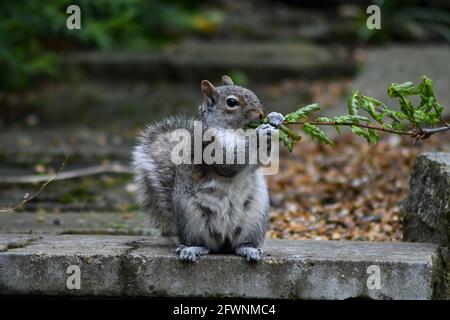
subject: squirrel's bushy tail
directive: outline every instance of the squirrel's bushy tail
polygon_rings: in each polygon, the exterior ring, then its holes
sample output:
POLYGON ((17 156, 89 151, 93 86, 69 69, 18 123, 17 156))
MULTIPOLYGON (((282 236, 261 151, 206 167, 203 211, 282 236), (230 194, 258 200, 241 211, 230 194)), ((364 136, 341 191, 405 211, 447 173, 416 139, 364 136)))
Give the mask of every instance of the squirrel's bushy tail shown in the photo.
POLYGON ((141 211, 147 215, 149 225, 159 230, 162 235, 172 236, 176 234, 176 222, 174 218, 170 213, 168 209, 168 204, 163 201, 161 201, 162 187, 150 169, 154 168, 154 163, 150 156, 144 157, 141 146, 137 146, 133 154, 133 165, 135 172, 135 182, 138 187, 137 192, 137 202, 141 211))
POLYGON ((173 191, 173 186, 175 175, 175 166, 171 159, 172 143, 170 137, 173 130, 181 128, 191 128, 192 122, 186 119, 178 118, 170 118, 163 121, 148 126, 146 130, 141 133, 138 143, 133 152, 133 166, 135 174, 135 182, 138 186, 137 199, 140 208, 149 218, 150 225, 160 230, 163 235, 176 235, 176 221, 173 212, 171 212, 173 191))

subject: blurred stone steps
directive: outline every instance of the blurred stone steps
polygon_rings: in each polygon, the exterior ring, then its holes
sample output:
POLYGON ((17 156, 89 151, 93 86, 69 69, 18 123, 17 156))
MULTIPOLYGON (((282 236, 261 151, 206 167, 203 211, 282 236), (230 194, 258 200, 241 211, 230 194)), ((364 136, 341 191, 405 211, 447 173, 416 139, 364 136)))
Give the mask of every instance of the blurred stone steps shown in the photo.
POLYGON ((301 6, 280 1, 276 2, 260 1, 224 1, 217 7, 211 4, 205 4, 205 11, 213 9, 226 12, 221 17, 221 22, 217 25, 214 33, 216 37, 227 39, 231 38, 236 39, 256 39, 269 41, 272 39, 291 39, 317 41, 331 40, 337 36, 352 32, 354 29, 347 19, 341 15, 337 5, 322 6, 318 8, 308 7, 303 1, 301 6))
MULTIPOLYGON (((205 2, 201 7, 199 12, 207 17, 215 16, 206 32, 212 33, 214 38, 231 39, 254 39, 269 41, 273 39, 311 41, 318 43, 353 43, 365 40, 362 35, 362 30, 366 28, 365 21, 367 7, 374 1, 362 0, 288 1, 251 0, 249 1, 227 0, 221 1, 205 2)), ((446 41, 444 37, 438 33, 425 28, 403 28, 399 26, 400 34, 403 40, 414 41, 446 41)), ((378 3, 382 10, 400 11, 408 6, 408 1, 399 1, 394 4, 389 5, 378 3)), ((441 8, 449 8, 448 0, 425 0, 420 2, 421 7, 429 5, 441 8)), ((390 14, 385 16, 385 23, 389 24, 393 19, 390 14)))
POLYGON ((119 131, 97 130, 84 127, 66 127, 62 128, 54 128, 50 129, 40 128, 11 130, 0 133, 0 156, 2 160, 0 168, 5 166, 26 167, 36 164, 54 162, 55 164, 61 163, 66 155, 69 157, 69 165, 74 163, 85 164, 94 163, 99 164, 101 160, 117 161, 128 163, 130 160, 130 155, 131 149, 135 142, 135 138, 137 131, 126 132, 126 130, 119 131))
MULTIPOLYGON (((20 207, 18 211, 60 212, 121 211, 133 212, 137 210, 134 197, 134 186, 132 182, 132 176, 123 174, 109 174, 105 174, 82 177, 65 180, 53 181, 46 186, 39 196, 28 202, 24 207, 20 207)), ((20 204, 26 195, 30 196, 36 193, 45 182, 40 183, 16 184, 6 183, 8 184, 0 183, 0 208, 11 208, 20 204)))
POLYGON ((124 78, 148 79, 150 81, 175 80, 185 80, 197 82, 205 78, 214 79, 225 73, 241 72, 252 81, 276 81, 284 78, 295 77, 321 78, 331 76, 353 75, 356 71, 356 66, 351 57, 350 53, 343 46, 321 46, 306 42, 282 42, 268 41, 264 42, 244 41, 217 41, 209 42, 187 41, 178 44, 169 46, 157 51, 139 52, 84 52, 68 55, 63 60, 64 66, 71 68, 78 68, 91 77, 124 78))
POLYGON ((87 212, 65 212, 59 213, 45 212, 19 212, 0 215, 0 233, 20 233, 25 234, 29 233, 36 234, 89 234, 130 235, 153 235, 158 234, 156 230, 149 227, 146 221, 146 216, 135 212, 103 212, 89 211, 87 212))
MULTIPOLYGON (((0 158, 0 207, 13 207, 21 202, 26 194, 31 195, 38 191, 42 183, 14 183, 3 181, 2 177, 10 178, 42 174, 53 176, 59 169, 67 156, 64 171, 76 170, 106 164, 120 164, 127 167, 131 159, 131 149, 135 142, 135 131, 128 136, 122 132, 101 131, 83 128, 73 128, 67 127, 59 129, 41 129, 13 130, 0 134, 0 158)), ((38 211, 104 211, 135 210, 133 194, 128 188, 133 188, 131 174, 105 173, 51 182, 37 198, 31 201, 21 210, 38 211)))

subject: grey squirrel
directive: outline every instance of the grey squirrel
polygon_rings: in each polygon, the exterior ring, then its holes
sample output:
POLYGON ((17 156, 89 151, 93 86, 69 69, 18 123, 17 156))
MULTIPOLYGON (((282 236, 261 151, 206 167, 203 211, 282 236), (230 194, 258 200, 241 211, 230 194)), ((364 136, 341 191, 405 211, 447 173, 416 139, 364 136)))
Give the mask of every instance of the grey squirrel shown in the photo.
MULTIPOLYGON (((195 261, 198 256, 214 252, 234 253, 244 257, 249 261, 258 261, 261 257, 270 211, 267 186, 259 165, 243 164, 229 164, 209 165, 204 163, 196 164, 176 164, 171 161, 171 151, 175 143, 171 140, 171 134, 174 130, 182 128, 194 133, 194 119, 173 117, 149 125, 139 136, 138 143, 133 152, 133 165, 138 191, 137 197, 141 210, 149 215, 150 222, 166 235, 177 234, 179 243, 176 253, 182 261, 195 261)), ((244 129, 249 124, 260 120, 266 116, 266 112, 256 95, 248 89, 235 85, 230 77, 222 76, 222 86, 215 87, 207 80, 201 81, 202 102, 199 109, 202 128, 233 129, 244 129)), ((260 125, 256 130, 260 132, 273 133, 283 120, 283 115, 272 111, 267 117, 270 123, 260 125)))

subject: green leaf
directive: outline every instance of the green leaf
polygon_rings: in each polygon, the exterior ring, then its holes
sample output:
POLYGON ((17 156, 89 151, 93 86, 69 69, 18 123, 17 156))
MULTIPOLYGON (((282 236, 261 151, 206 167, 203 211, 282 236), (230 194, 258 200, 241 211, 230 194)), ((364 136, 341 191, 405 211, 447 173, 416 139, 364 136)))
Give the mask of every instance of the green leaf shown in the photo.
POLYGON ((414 117, 417 123, 420 124, 428 122, 431 122, 428 120, 431 120, 429 116, 431 116, 422 110, 418 109, 416 109, 415 112, 414 117))
POLYGON ((368 96, 362 95, 361 97, 365 99, 366 100, 370 101, 372 103, 377 106, 380 106, 384 108, 387 108, 387 106, 382 102, 381 101, 374 98, 368 96))
POLYGON ((405 125, 403 123, 399 122, 393 122, 393 123, 389 125, 390 124, 386 124, 385 126, 391 129, 402 131, 406 130, 405 129, 405 125))
POLYGON ((441 116, 442 111, 444 110, 444 106, 441 104, 437 102, 436 103, 434 106, 434 107, 436 111, 437 116, 441 116))
POLYGON ((320 110, 320 105, 317 103, 313 103, 315 104, 311 104, 299 109, 296 111, 292 113, 287 114, 284 118, 284 122, 289 123, 294 123, 298 121, 299 119, 303 119, 308 117, 310 113, 315 111, 320 110))
POLYGON ((280 130, 278 131, 279 135, 279 138, 289 150, 291 153, 294 145, 294 141, 284 132, 280 130))
POLYGON ((386 111, 381 111, 383 112, 378 113, 376 109, 376 105, 372 99, 367 99, 367 97, 362 95, 361 100, 361 108, 367 112, 368 112, 371 117, 379 123, 382 123, 382 120, 386 114, 386 111))
POLYGON ((371 140, 370 135, 367 131, 359 127, 355 126, 351 126, 351 131, 355 134, 364 138, 370 143, 371 140))
POLYGON ((341 130, 339 126, 337 125, 333 125, 334 128, 339 135, 341 132, 341 130))
POLYGON ((369 123, 370 123, 370 119, 369 119, 366 117, 358 115, 344 115, 342 116, 336 116, 334 119, 335 122, 339 124, 348 123, 358 123, 359 121, 363 121, 369 123))
MULTIPOLYGON (((401 84, 393 83, 388 87, 388 95, 393 98, 398 96, 401 110, 405 115, 410 122, 414 124, 416 123, 414 108, 408 96, 415 95, 421 90, 420 85, 417 89, 413 82, 409 81, 401 84)), ((422 90, 424 90, 424 86, 422 86, 422 90)))
POLYGON ((408 118, 401 112, 394 111, 390 111, 390 112, 389 116, 394 120, 397 122, 399 122, 408 118))
POLYGON ((314 125, 308 124, 310 123, 305 123, 302 128, 303 132, 312 138, 316 140, 321 143, 327 144, 333 146, 334 144, 333 142, 328 136, 325 132, 318 127, 314 125))
POLYGON ((443 110, 443 106, 438 102, 434 94, 432 86, 432 80, 424 76, 422 79, 422 83, 418 86, 418 91, 420 94, 421 99, 420 106, 417 108, 428 114, 428 118, 425 122, 431 125, 433 125, 440 121, 440 117, 443 110), (433 110, 435 112, 430 112, 433 110))
POLYGON ((377 134, 374 129, 369 128, 368 131, 367 130, 369 137, 368 135, 369 144, 373 145, 377 144, 379 140, 379 136, 377 134))
POLYGON ((409 81, 408 81, 401 84, 393 83, 389 85, 387 92, 390 98, 405 96, 413 95, 417 93, 417 91, 413 82, 409 81))
POLYGON ((403 96, 401 96, 400 99, 400 106, 401 110, 407 118, 411 123, 416 123, 416 121, 414 115, 414 108, 410 100, 407 98, 403 96))
POLYGON ((431 111, 434 107, 436 103, 436 100, 434 96, 421 96, 421 101, 420 106, 421 110, 422 110, 427 113, 431 111))
POLYGON ((332 122, 334 121, 330 118, 326 117, 319 117, 315 119, 316 122, 327 123, 332 122))
POLYGON ((281 131, 287 134, 292 140, 297 141, 301 140, 301 136, 300 136, 294 131, 285 125, 281 124, 279 128, 279 131, 281 131))
POLYGON ((359 98, 358 91, 356 90, 354 91, 353 91, 349 97, 348 104, 348 111, 350 115, 357 115, 358 113, 358 96, 359 98))

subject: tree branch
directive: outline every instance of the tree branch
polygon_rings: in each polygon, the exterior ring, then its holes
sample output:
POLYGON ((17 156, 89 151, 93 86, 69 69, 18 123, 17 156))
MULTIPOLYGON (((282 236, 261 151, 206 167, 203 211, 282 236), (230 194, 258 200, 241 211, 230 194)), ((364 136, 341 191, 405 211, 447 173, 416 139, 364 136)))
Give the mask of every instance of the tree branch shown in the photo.
POLYGON ((0 209, 0 213, 11 213, 24 206, 29 202, 38 196, 46 187, 50 183, 55 180, 62 171, 68 159, 68 156, 66 155, 64 160, 56 174, 45 180, 45 181, 38 190, 39 191, 35 192, 32 196, 29 196, 29 194, 25 194, 22 201, 18 204, 13 207, 7 208, 2 208, 0 209))
POLYGON ((391 133, 402 135, 408 135, 418 140, 422 140, 427 138, 434 134, 446 131, 450 131, 450 126, 446 126, 433 128, 417 128, 413 130, 405 131, 398 130, 375 126, 363 124, 347 122, 314 122, 300 121, 302 122, 288 123, 293 124, 303 125, 307 123, 312 125, 345 126, 353 126, 381 131, 391 133))
POLYGON ((0 176, 0 184, 29 184, 42 182, 49 181, 54 181, 65 180, 74 178, 100 174, 105 173, 128 174, 132 174, 132 171, 130 167, 118 164, 105 164, 107 165, 102 165, 84 168, 80 169, 76 169, 58 173, 57 175, 35 175, 13 176, 12 177, 6 176, 0 176))
POLYGON ((423 132, 431 135, 440 132, 442 132, 450 130, 450 125, 446 125, 448 126, 433 128, 426 128, 422 129, 423 132))
POLYGON ((404 135, 409 135, 411 136, 415 133, 411 131, 404 131, 374 126, 362 124, 349 122, 334 122, 336 121, 330 122, 310 122, 305 121, 301 122, 289 123, 290 124, 296 124, 303 125, 307 123, 313 125, 318 125, 339 126, 354 126, 358 127, 365 128, 392 133, 404 135))

